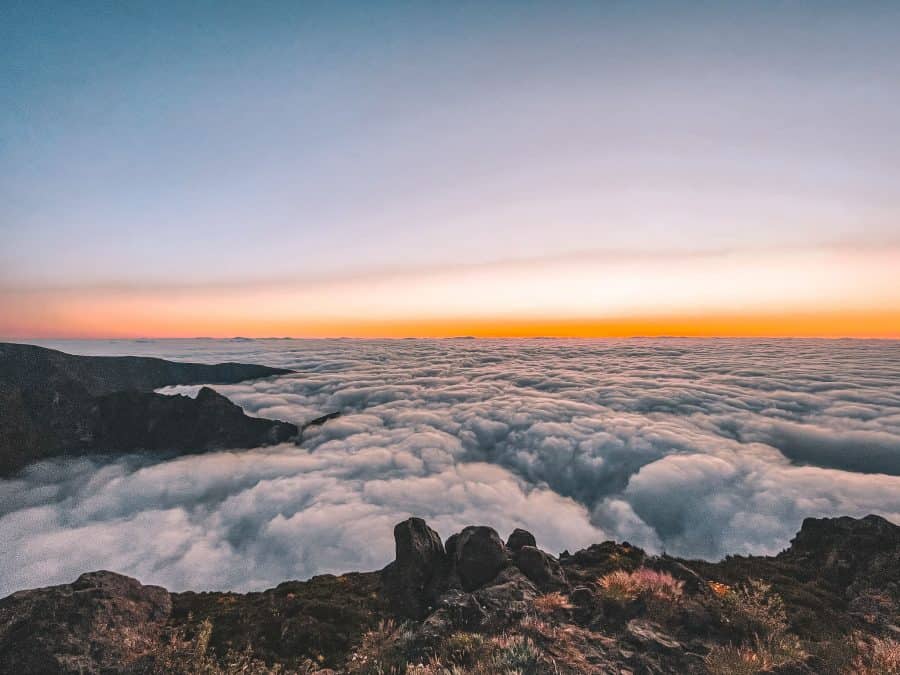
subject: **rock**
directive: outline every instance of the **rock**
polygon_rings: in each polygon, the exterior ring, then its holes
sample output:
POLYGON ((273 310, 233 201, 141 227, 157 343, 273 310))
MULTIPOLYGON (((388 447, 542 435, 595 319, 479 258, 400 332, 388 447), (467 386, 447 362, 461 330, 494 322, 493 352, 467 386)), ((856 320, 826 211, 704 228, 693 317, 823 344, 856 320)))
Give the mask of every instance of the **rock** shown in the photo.
POLYGON ((439 611, 444 611, 455 629, 474 630, 481 626, 487 618, 487 614, 472 594, 455 589, 451 589, 439 598, 437 604, 439 611))
POLYGON ((568 584, 562 567, 556 559, 533 546, 525 545, 520 548, 515 555, 515 564, 541 591, 561 590, 567 588, 568 584))
POLYGON ((577 607, 584 607, 591 606, 595 601, 594 593, 587 586, 580 586, 573 589, 570 594, 570 601, 577 607))
POLYGON ((320 426, 331 420, 338 418, 342 415, 342 411, 334 411, 315 418, 305 423, 301 427, 301 432, 313 427, 320 426))
POLYGON ((212 406, 224 416, 210 416, 208 407, 192 400, 173 403, 171 397, 152 393, 160 386, 179 384, 224 383, 288 373, 292 371, 247 364, 227 363, 214 365, 171 362, 156 358, 75 356, 31 345, 0 343, 0 476, 11 475, 29 464, 49 457, 127 451, 138 449, 157 450, 200 451, 226 447, 245 448, 282 441, 298 433, 294 425, 245 416, 240 408, 229 403, 230 414, 222 404, 212 406), (132 427, 110 415, 127 414, 129 422, 142 421, 145 414, 162 414, 167 436, 153 434, 149 421, 132 427), (222 420, 230 421, 227 428, 220 429, 215 425, 222 420), (198 437, 206 444, 197 445, 198 437))
POLYGON ((535 586, 518 568, 510 566, 505 568, 487 585, 475 591, 473 595, 480 605, 485 611, 490 622, 496 625, 502 625, 511 623, 526 615, 531 610, 533 600, 539 593, 535 586))
POLYGON ((633 619, 626 625, 626 639, 644 650, 650 650, 658 652, 668 652, 682 649, 682 644, 666 633, 657 625, 651 622, 639 619, 633 619))
POLYGON ((208 387, 202 387, 195 398, 138 392, 120 392, 98 397, 92 410, 90 430, 92 446, 108 451, 161 451, 174 450, 190 454, 217 449, 258 447, 286 441, 298 434, 298 428, 293 424, 247 416, 240 407, 208 387))
POLYGON ((413 517, 396 525, 394 529, 395 549, 396 553, 395 560, 384 570, 385 588, 393 610, 401 616, 417 619, 423 618, 434 604, 441 578, 446 573, 447 561, 444 547, 438 534, 427 525, 423 519, 413 517))
POLYGON ((596 599, 591 589, 585 586, 578 586, 571 591, 569 595, 569 599, 573 606, 573 617, 577 623, 584 624, 588 624, 593 616, 596 606, 596 599))
POLYGON ((471 526, 465 528, 454 540, 453 536, 448 542, 452 549, 453 564, 464 590, 470 591, 478 588, 495 578, 500 571, 509 561, 505 546, 494 529, 486 526, 471 526))
POLYGON ((135 661, 156 644, 172 607, 169 593, 163 588, 142 585, 134 579, 110 572, 102 571, 82 575, 74 583, 29 591, 18 592, 0 601, 0 673, 89 674, 121 671, 124 665, 135 661))
POLYGON ((506 543, 507 549, 511 552, 516 552, 523 546, 537 547, 535 537, 529 532, 520 528, 516 528, 510 535, 506 543))
POLYGON ((779 554, 778 559, 814 568, 828 581, 839 586, 883 586, 900 581, 900 527, 879 516, 869 515, 861 519, 847 517, 818 519, 809 517, 803 521, 801 529, 792 541, 789 549, 779 554))
POLYGON ((446 540, 445 545, 445 551, 449 559, 455 558, 457 543, 460 537, 460 532, 452 535, 446 540))

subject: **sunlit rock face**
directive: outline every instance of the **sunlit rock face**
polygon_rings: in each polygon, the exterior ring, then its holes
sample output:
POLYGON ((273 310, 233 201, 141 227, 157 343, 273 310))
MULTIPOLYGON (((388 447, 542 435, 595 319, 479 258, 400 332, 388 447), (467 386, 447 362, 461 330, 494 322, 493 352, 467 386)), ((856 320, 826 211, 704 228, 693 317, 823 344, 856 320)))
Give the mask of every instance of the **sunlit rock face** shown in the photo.
MULTIPOLYGON (((533 533, 540 548, 552 554, 612 539, 679 556, 715 559, 729 553, 774 554, 785 548, 806 517, 877 514, 900 523, 900 343, 888 341, 623 340, 619 341, 505 340, 303 341, 282 340, 61 343, 58 348, 95 354, 136 354, 210 363, 233 361, 293 369, 298 373, 215 388, 250 414, 300 425, 334 412, 342 414, 304 430, 299 442, 158 461, 141 454, 42 463, 0 484, 0 538, 10 544, 0 551, 0 592, 70 581, 87 569, 111 569, 172 589, 257 589, 319 573, 381 568, 394 558, 392 526, 414 514, 440 533, 458 532, 471 523, 488 525, 504 536, 518 527, 533 533)), ((165 392, 195 395, 200 386, 167 388, 165 392)))

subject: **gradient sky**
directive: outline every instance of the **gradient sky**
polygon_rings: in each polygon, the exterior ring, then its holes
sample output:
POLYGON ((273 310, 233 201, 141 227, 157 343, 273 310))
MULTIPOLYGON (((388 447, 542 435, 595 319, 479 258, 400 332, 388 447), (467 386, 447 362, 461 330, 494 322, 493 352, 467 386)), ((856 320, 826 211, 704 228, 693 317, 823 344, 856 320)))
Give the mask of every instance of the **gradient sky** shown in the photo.
POLYGON ((569 2, 375 2, 7 2, 0 4, 0 335, 9 337, 250 335, 761 334, 900 336, 900 2, 569 2))

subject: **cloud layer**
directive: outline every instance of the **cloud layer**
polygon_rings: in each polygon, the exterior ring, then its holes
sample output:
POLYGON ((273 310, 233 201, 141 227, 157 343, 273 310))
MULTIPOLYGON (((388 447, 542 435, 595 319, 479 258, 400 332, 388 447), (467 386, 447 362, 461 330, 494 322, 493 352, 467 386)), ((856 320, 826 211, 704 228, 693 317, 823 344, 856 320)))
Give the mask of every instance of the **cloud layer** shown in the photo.
POLYGON ((445 536, 467 524, 490 523, 504 535, 517 525, 534 531, 541 546, 556 552, 613 537, 678 555, 716 558, 728 553, 774 553, 785 546, 805 516, 879 513, 900 523, 900 342, 820 341, 639 340, 624 341, 470 340, 324 341, 183 341, 58 344, 82 353, 138 353, 206 361, 239 360, 298 369, 298 375, 217 388, 251 413, 300 423, 336 409, 344 415, 306 432, 302 444, 159 461, 141 457, 44 463, 0 485, 0 595, 22 588, 66 581, 88 569, 109 568, 175 589, 257 589, 318 573, 381 567, 393 557, 392 524, 411 514, 423 516, 445 536))

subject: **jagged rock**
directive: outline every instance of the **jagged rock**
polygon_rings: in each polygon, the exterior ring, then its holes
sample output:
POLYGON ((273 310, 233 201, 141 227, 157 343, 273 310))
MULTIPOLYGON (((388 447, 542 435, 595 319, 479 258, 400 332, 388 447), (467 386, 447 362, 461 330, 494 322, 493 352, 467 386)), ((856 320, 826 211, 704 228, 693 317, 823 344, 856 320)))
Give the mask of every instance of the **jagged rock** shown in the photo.
POLYGON ((495 578, 500 571, 508 562, 508 556, 505 546, 495 530, 485 526, 469 526, 457 535, 448 539, 448 546, 450 546, 454 569, 458 575, 464 590, 470 591, 478 588, 495 578))
POLYGON ((321 426, 330 420, 338 418, 342 415, 342 411, 334 411, 315 418, 305 423, 301 427, 301 432, 313 427, 321 426))
POLYGON ((438 534, 427 525, 423 519, 413 517, 396 525, 394 529, 395 549, 396 553, 395 560, 384 571, 385 588, 393 609, 398 614, 405 617, 419 619, 423 618, 435 602, 440 579, 445 574, 446 558, 444 547, 438 534))
POLYGON ((217 449, 254 447, 287 441, 299 432, 294 424, 246 416, 240 407, 208 387, 202 387, 195 398, 177 395, 173 396, 139 392, 120 392, 98 397, 92 410, 90 432, 93 446, 109 451, 161 451, 172 450, 193 453, 217 449))
POLYGON ((514 558, 516 566, 543 591, 559 590, 567 588, 568 584, 563 568, 555 558, 531 545, 525 545, 518 550, 514 558))
POLYGON ((818 519, 809 517, 803 521, 800 531, 792 541, 789 549, 778 555, 780 559, 815 567, 828 580, 839 585, 849 585, 860 580, 863 584, 884 585, 900 581, 900 527, 879 516, 871 515, 859 519, 847 517, 818 519))
POLYGON ((143 585, 134 579, 110 572, 100 571, 81 575, 74 583, 29 591, 18 592, 0 601, 0 673, 85 674, 120 672, 125 664, 138 658, 158 640, 163 625, 170 616, 172 606, 169 593, 163 588, 143 585))
POLYGON ((535 537, 529 532, 520 528, 516 528, 510 535, 506 543, 506 546, 509 551, 514 553, 524 546, 537 547, 535 537))

